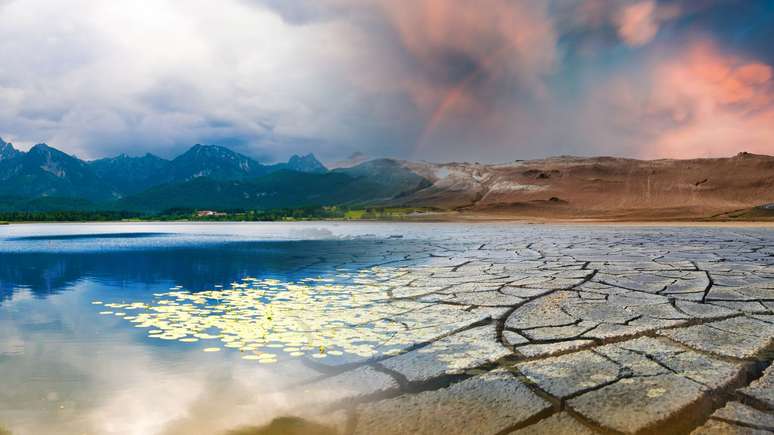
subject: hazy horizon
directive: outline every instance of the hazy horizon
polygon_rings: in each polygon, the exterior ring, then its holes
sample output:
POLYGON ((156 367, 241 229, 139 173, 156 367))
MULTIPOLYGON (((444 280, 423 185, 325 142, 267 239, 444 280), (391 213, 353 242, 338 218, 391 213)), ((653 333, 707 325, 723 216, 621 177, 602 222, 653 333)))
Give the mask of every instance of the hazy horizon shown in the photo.
POLYGON ((731 156, 742 151, 774 155, 774 86, 772 81, 774 4, 766 1, 718 0, 570 0, 520 1, 488 0, 482 3, 424 0, 411 5, 385 0, 325 0, 319 1, 231 0, 215 4, 201 0, 110 3, 85 0, 64 3, 47 0, 0 0, 0 53, 6 61, 0 69, 0 136, 22 150, 41 142, 88 160, 121 154, 175 156, 196 143, 222 145, 262 161, 281 161, 293 154, 313 153, 327 163, 356 153, 412 160, 502 162, 562 155, 594 156, 603 155, 651 159, 731 156))
MULTIPOLYGON (((295 152, 289 148, 286 158, 269 157, 260 153, 255 154, 249 150, 242 152, 229 145, 209 144, 201 144, 197 143, 172 154, 161 155, 152 151, 143 151, 139 153, 124 152, 93 158, 86 158, 70 152, 53 144, 39 142, 27 147, 20 147, 13 143, 5 141, 19 151, 27 152, 36 145, 45 145, 87 162, 124 156, 131 158, 138 158, 150 155, 167 160, 173 160, 189 151, 196 146, 212 146, 225 148, 243 155, 263 164, 274 164, 286 161, 293 156, 303 157, 307 155, 312 155, 325 165, 352 164, 379 159, 412 160, 382 155, 368 155, 357 150, 348 156, 335 159, 320 159, 314 151, 302 152, 295 152)), ((445 160, 441 159, 433 160, 423 159, 415 161, 436 164, 472 163, 481 163, 491 165, 497 165, 523 161, 533 161, 556 158, 610 158, 631 159, 647 161, 654 160, 687 160, 707 158, 729 158, 750 152, 744 149, 732 154, 712 156, 682 157, 656 157, 650 158, 636 157, 608 154, 589 155, 577 154, 562 154, 550 155, 528 159, 514 159, 507 161, 498 161, 484 162, 465 160, 445 160)), ((759 154, 773 157, 771 154, 759 154)), ((4 141, 1 136, 0 141, 4 141)))

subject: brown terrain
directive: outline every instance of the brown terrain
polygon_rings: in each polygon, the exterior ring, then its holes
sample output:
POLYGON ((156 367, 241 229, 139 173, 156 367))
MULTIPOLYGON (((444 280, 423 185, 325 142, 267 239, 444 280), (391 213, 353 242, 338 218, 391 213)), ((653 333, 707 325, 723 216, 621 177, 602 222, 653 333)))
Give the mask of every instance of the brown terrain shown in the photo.
POLYGON ((766 220, 774 218, 774 207, 766 206, 774 202, 774 157, 747 153, 741 153, 733 157, 680 160, 663 159, 649 161, 608 157, 560 157, 498 165, 460 163, 438 164, 402 162, 405 167, 429 180, 432 185, 401 198, 399 204, 452 210, 460 215, 502 218, 531 218, 611 220, 766 220))

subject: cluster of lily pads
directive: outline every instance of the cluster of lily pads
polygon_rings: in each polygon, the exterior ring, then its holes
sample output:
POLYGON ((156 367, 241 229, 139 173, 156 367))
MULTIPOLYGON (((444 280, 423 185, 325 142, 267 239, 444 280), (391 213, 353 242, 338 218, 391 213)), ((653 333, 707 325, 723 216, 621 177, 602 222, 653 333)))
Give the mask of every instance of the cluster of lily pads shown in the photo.
POLYGON ((217 352, 225 348, 239 349, 243 359, 267 363, 277 362, 279 356, 321 358, 351 355, 367 358, 382 354, 398 353, 396 334, 406 329, 404 325, 388 318, 401 310, 387 298, 387 281, 406 272, 397 269, 389 270, 374 268, 354 273, 342 271, 332 278, 306 278, 294 282, 248 277, 226 286, 204 291, 192 292, 177 286, 164 293, 154 294, 154 302, 105 303, 95 300, 93 304, 105 307, 99 314, 121 317, 139 328, 148 328, 148 337, 189 343, 201 342, 204 352, 217 352))

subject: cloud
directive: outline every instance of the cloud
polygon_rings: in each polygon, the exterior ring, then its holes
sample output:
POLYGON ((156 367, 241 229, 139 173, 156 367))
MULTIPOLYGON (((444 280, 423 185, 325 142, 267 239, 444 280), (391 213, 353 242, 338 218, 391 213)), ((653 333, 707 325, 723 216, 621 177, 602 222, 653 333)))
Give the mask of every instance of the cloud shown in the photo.
POLYGON ((655 69, 653 79, 656 85, 648 110, 668 113, 676 125, 657 140, 648 155, 666 155, 680 157, 703 156, 727 156, 743 150, 758 153, 771 153, 774 146, 774 86, 771 66, 723 52, 710 43, 700 43, 688 49, 680 59, 666 62, 655 69))
MULTIPOLYGON (((7 42, 2 51, 19 61, 0 83, 0 95, 8 94, 0 119, 0 135, 28 146, 43 140, 84 157, 98 157, 128 151, 133 155, 149 151, 169 156, 198 141, 231 145, 244 152, 272 152, 279 155, 305 151, 340 157, 361 149, 372 155, 408 156, 440 127, 461 117, 482 125, 495 115, 499 103, 490 97, 503 92, 534 96, 545 93, 543 78, 556 66, 556 37, 545 2, 486 0, 485 5, 423 0, 410 9, 393 2, 332 0, 310 4, 237 1, 215 5, 202 1, 183 4, 170 0, 128 5, 79 0, 75 5, 51 4, 44 0, 30 0, 37 3, 12 3, 0 18, 0 37, 7 42), (44 35, 26 31, 40 21, 57 22, 44 35), (34 16, 31 10, 47 10, 47 16, 34 16)), ((438 154, 431 142, 431 154, 438 154)))
POLYGON ((576 37, 588 39, 597 44, 596 50, 622 43, 630 47, 640 47, 650 43, 664 26, 683 17, 692 15, 710 6, 716 0, 683 1, 661 0, 566 0, 557 2, 554 11, 564 32, 574 33, 576 37))
POLYGON ((0 77, 0 134, 26 145, 45 140, 88 158, 127 150, 135 155, 147 150, 168 155, 199 141, 242 145, 245 151, 265 150, 283 154, 293 143, 308 147, 311 140, 323 154, 339 143, 363 139, 358 124, 369 115, 361 103, 366 96, 354 92, 347 79, 353 68, 354 49, 336 39, 348 24, 341 22, 319 22, 300 27, 289 25, 273 12, 236 2, 217 4, 204 1, 180 2, 169 0, 130 3, 111 3, 83 0, 67 3, 34 0, 6 4, 0 16, 0 51, 4 60, 0 77))
MULTIPOLYGON (((433 152, 422 155, 425 147, 432 146, 435 136, 451 125, 463 125, 471 132, 480 133, 482 128, 497 120, 499 105, 519 93, 524 99, 541 98, 546 92, 544 78, 552 73, 557 63, 556 34, 545 2, 490 0, 482 2, 449 2, 438 0, 422 0, 415 3, 413 8, 407 8, 399 3, 387 1, 380 2, 388 21, 398 38, 397 42, 407 55, 402 60, 406 66, 399 80, 426 119, 414 151, 424 157, 431 157, 433 152)), ((461 146, 467 146, 470 142, 459 136, 461 146)))
POLYGON ((672 48, 669 54, 659 53, 637 65, 636 70, 616 75, 594 90, 585 109, 590 124, 599 124, 598 116, 607 116, 609 129, 601 136, 608 142, 618 141, 618 147, 628 147, 630 155, 646 158, 675 157, 681 158, 730 156, 742 151, 771 154, 774 148, 774 85, 771 66, 742 56, 724 51, 710 40, 697 40, 680 47, 672 48))
MULTIPOLYGON (((503 161, 563 153, 643 155, 646 148, 669 154, 676 146, 657 145, 658 131, 676 129, 670 110, 685 111, 701 92, 717 92, 707 85, 678 102, 661 102, 672 109, 646 110, 642 107, 655 105, 656 88, 674 88, 679 96, 684 89, 658 81, 677 82, 676 75, 656 72, 681 60, 692 41, 704 40, 717 46, 714 50, 759 66, 740 75, 765 76, 766 56, 744 52, 744 37, 736 33, 730 50, 728 32, 748 22, 766 20, 759 10, 737 0, 485 0, 479 1, 418 0, 410 3, 385 0, 230 0, 221 2, 164 0, 125 2, 27 0, 0 3, 0 57, 9 60, 0 64, 0 136, 25 147, 42 140, 84 157, 151 152, 170 157, 197 142, 223 144, 249 154, 284 158, 293 153, 314 152, 324 159, 335 160, 361 150, 370 155, 435 160, 503 161)), ((762 122, 747 124, 760 114, 721 108, 729 133, 735 124, 765 132, 762 122)), ((681 86, 693 89, 694 83, 686 79, 681 86)), ((696 144, 696 155, 708 151, 696 144)), ((764 47, 757 39, 746 45, 764 47)))
POLYGON ((644 0, 635 2, 621 7, 616 14, 615 21, 618 33, 622 40, 632 46, 638 46, 643 45, 651 41, 656 35, 662 22, 677 17, 680 12, 678 5, 660 5, 654 0, 644 0))

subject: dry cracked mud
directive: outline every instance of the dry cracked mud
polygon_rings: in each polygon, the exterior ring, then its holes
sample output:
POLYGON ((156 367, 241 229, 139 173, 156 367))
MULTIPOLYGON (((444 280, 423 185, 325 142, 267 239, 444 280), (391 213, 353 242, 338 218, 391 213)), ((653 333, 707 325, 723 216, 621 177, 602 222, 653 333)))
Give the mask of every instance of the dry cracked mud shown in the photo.
POLYGON ((397 355, 372 358, 302 387, 308 390, 328 390, 336 380, 354 391, 332 407, 346 411, 345 432, 357 434, 406 433, 480 434, 693 433, 771 433, 774 429, 774 371, 771 367, 774 345, 774 235, 697 231, 690 236, 671 238, 655 232, 628 237, 620 232, 605 237, 576 233, 571 240, 546 234, 534 241, 509 240, 506 234, 496 240, 454 240, 424 249, 424 262, 415 251, 390 267, 408 266, 388 293, 388 298, 408 309, 404 320, 416 327, 425 323, 423 306, 451 308, 440 316, 451 327, 435 329, 436 336, 424 334, 397 355))
POLYGON ((304 409, 318 408, 323 415, 339 417, 339 429, 346 434, 584 434, 591 433, 674 434, 771 433, 774 429, 774 370, 770 367, 774 353, 774 233, 725 229, 619 229, 607 231, 572 228, 481 236, 474 231, 451 239, 405 240, 398 244, 369 245, 359 253, 325 257, 298 270, 310 273, 333 269, 360 273, 368 301, 348 301, 347 309, 356 309, 358 322, 393 325, 381 327, 384 336, 369 335, 376 343, 356 355, 306 360, 321 376, 296 386, 304 409))

